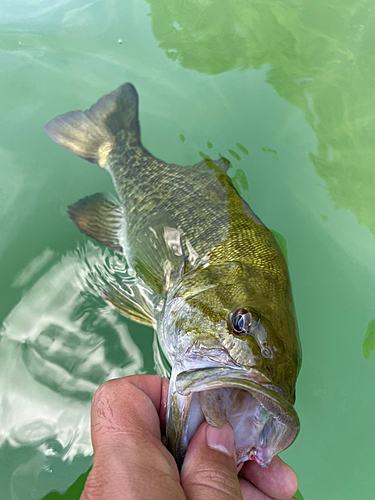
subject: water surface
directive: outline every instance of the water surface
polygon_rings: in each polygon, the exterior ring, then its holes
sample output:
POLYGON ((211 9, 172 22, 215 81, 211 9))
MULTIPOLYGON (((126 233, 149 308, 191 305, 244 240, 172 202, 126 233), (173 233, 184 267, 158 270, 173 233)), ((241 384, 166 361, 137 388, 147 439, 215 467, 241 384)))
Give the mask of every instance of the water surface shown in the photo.
MULTIPOLYGON (((102 302, 96 291, 101 280, 120 278, 124 270, 120 260, 79 233, 65 214, 66 206, 87 195, 113 190, 108 173, 54 145, 42 128, 54 116, 75 109, 85 109, 127 80, 139 91, 142 138, 144 146, 163 161, 194 165, 201 157, 225 155, 233 163, 229 172, 242 195, 266 225, 285 238, 303 349, 303 365, 297 388, 297 408, 302 426, 298 440, 282 456, 297 472, 304 499, 341 500, 373 497, 375 489, 373 447, 375 432, 371 423, 375 408, 375 241, 375 90, 375 9, 371 1, 256 1, 158 0, 100 1, 61 0, 4 0, 0 7, 0 157, 1 281, 2 285, 0 347, 0 481, 3 500, 39 500, 55 489, 49 500, 58 499, 91 465, 89 426, 90 395, 105 379, 135 373, 153 373, 152 331, 118 316, 102 302)), ((78 499, 79 485, 63 498, 78 499)))

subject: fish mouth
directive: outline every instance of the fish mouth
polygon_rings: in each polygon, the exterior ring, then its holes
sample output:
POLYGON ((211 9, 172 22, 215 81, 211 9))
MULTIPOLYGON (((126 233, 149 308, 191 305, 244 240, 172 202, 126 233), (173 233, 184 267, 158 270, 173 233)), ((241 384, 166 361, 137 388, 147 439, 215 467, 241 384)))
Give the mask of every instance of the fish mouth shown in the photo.
POLYGON ((254 460, 263 467, 268 466, 273 457, 291 445, 297 436, 300 426, 298 417, 293 407, 275 387, 262 385, 264 378, 257 370, 246 371, 242 369, 217 367, 183 371, 179 373, 172 373, 169 397, 167 424, 167 434, 168 446, 175 456, 179 467, 181 467, 188 444, 199 425, 205 420, 211 425, 220 429, 228 420, 234 429, 237 460, 237 465, 248 460, 254 460))

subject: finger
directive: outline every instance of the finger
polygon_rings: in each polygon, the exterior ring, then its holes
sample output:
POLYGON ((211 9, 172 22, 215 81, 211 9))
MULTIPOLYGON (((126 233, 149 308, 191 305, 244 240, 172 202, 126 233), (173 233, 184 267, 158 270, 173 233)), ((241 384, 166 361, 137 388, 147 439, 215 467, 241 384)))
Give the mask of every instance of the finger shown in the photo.
POLYGON ((116 379, 126 381, 142 391, 152 402, 159 416, 160 428, 163 434, 165 431, 168 396, 169 380, 153 375, 134 375, 136 376, 131 376, 121 379, 116 379))
MULTIPOLYGON (((243 496, 243 500, 275 500, 274 498, 269 496, 261 491, 251 483, 245 479, 243 478, 239 478, 240 485, 242 494, 243 496)), ((293 499, 289 499, 287 500, 291 500, 293 499)))
POLYGON ((298 481, 295 473, 280 457, 276 456, 267 468, 263 468, 253 461, 247 461, 244 465, 239 475, 245 478, 258 488, 262 492, 272 498, 278 500, 288 500, 294 496, 298 487, 298 481))
POLYGON ((181 484, 186 496, 187 500, 231 500, 242 500, 241 491, 237 475, 233 430, 228 422, 222 429, 217 429, 209 426, 205 421, 197 430, 192 439, 188 447, 181 472, 181 484))
POLYGON ((107 498, 113 500, 140 500, 146 498, 152 498, 156 500, 179 500, 184 498, 175 461, 161 442, 159 413, 165 413, 168 381, 156 376, 135 376, 110 381, 102 385, 94 395, 91 414, 91 429, 94 452, 94 463, 86 483, 82 500, 92 500, 107 498))
POLYGON ((261 491, 246 479, 240 477, 239 480, 240 485, 242 494, 243 496, 243 500, 275 500, 261 491))
POLYGON ((157 376, 147 376, 139 375, 111 380, 100 386, 93 397, 91 412, 91 426, 93 445, 94 449, 105 444, 107 440, 113 440, 117 430, 121 433, 128 431, 132 432, 138 429, 150 432, 155 438, 160 438, 160 427, 159 412, 164 413, 165 422, 164 402, 167 398, 168 381, 157 376))

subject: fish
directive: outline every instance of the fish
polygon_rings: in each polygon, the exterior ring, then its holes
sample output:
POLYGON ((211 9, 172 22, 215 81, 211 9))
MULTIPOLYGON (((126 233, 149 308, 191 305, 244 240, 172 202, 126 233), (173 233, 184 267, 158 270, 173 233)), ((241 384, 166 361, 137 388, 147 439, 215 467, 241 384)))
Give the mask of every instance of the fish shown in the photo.
POLYGON ((296 383, 301 364, 301 346, 287 263, 273 234, 262 222, 236 190, 227 172, 230 162, 222 157, 216 160, 207 158, 191 166, 169 164, 153 156, 142 144, 139 119, 139 98, 134 85, 127 83, 102 98, 87 111, 71 111, 51 120, 44 129, 54 141, 79 157, 96 164, 110 173, 118 198, 110 194, 98 193, 86 197, 68 207, 68 215, 80 231, 123 257, 127 264, 127 277, 121 282, 108 283, 101 292, 103 299, 125 317, 154 329, 155 360, 159 374, 170 377, 166 428, 167 446, 181 468, 189 442, 199 425, 206 420, 212 426, 220 428, 228 421, 234 429, 237 465, 251 459, 266 468, 273 457, 290 446, 299 433, 300 423, 294 407, 296 383))

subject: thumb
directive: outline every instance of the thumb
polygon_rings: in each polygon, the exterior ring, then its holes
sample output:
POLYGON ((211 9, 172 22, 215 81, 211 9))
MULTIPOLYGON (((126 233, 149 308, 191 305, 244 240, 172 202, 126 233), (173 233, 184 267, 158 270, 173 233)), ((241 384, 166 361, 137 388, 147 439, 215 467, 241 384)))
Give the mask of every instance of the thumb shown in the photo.
POLYGON ((221 429, 213 428, 205 422, 197 429, 188 447, 181 472, 181 484, 185 493, 187 500, 225 500, 242 500, 242 496, 240 486, 237 475, 237 469, 235 456, 234 433, 232 428, 228 422, 221 429))

